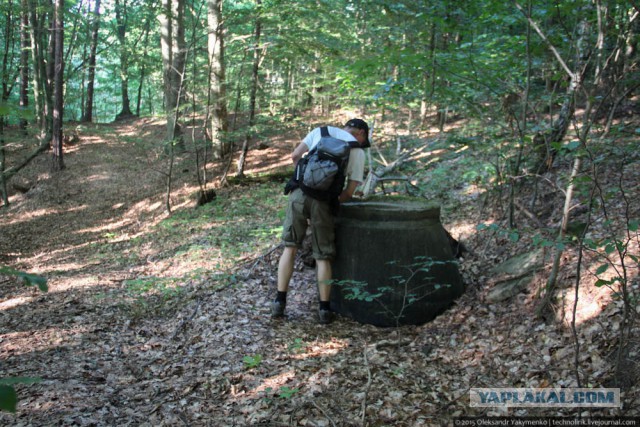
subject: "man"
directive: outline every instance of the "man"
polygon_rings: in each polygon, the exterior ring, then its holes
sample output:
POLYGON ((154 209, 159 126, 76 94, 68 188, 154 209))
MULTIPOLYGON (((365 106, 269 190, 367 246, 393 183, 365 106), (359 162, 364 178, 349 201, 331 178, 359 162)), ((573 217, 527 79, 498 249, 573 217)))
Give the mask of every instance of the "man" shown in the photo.
MULTIPOLYGON (((333 319, 333 314, 329 309, 332 275, 331 262, 335 255, 335 236, 332 206, 335 201, 318 200, 304 193, 299 187, 290 193, 283 229, 284 250, 279 262, 276 299, 271 304, 272 317, 276 318, 284 316, 288 287, 293 272, 296 253, 301 246, 308 226, 312 227, 312 242, 313 256, 316 261, 316 271, 318 284, 319 302, 318 316, 320 324, 329 324, 333 319)), ((345 170, 346 185, 337 198, 337 202, 345 202, 351 199, 356 189, 364 180, 365 155, 363 149, 371 146, 368 138, 369 128, 366 122, 360 119, 353 119, 348 121, 342 129, 328 126, 329 136, 345 141, 357 141, 360 148, 351 148, 347 166, 345 170)), ((321 138, 321 128, 316 128, 308 134, 292 153, 292 160, 295 166, 299 162, 303 155, 314 148, 321 138)))

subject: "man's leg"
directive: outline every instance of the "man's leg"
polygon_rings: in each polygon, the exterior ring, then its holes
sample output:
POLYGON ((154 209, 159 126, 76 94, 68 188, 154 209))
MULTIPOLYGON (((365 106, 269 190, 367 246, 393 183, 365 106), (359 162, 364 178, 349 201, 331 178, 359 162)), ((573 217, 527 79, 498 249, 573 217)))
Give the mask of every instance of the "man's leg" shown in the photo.
POLYGON ((316 260, 317 270, 317 275, 319 294, 319 300, 322 302, 329 302, 330 298, 331 287, 332 273, 331 262, 328 260, 316 260))
POLYGON ((280 292, 287 292, 290 280, 293 274, 295 257, 297 252, 297 248, 292 246, 285 246, 284 250, 279 261, 278 271, 277 286, 277 290, 280 292))
POLYGON ((271 303, 271 313, 272 317, 280 317, 284 316, 284 312, 286 305, 286 298, 290 280, 293 274, 295 258, 297 252, 297 248, 292 246, 285 246, 278 265, 277 290, 276 300, 271 303))
POLYGON ((316 260, 319 298, 319 309, 318 313, 319 317, 319 322, 323 324, 329 324, 333 319, 333 314, 330 310, 330 301, 331 287, 332 273, 331 262, 328 260, 316 260))

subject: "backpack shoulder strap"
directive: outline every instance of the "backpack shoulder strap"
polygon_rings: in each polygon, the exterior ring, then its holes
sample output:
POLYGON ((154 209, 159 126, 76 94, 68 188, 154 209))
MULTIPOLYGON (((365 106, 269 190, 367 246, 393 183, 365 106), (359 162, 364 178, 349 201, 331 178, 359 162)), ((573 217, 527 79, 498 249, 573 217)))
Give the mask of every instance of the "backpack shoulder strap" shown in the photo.
MULTIPOLYGON (((362 148, 358 141, 343 141, 348 144, 350 148, 362 148)), ((328 137, 332 136, 329 134, 328 127, 324 126, 320 128, 321 132, 321 137, 328 137)))

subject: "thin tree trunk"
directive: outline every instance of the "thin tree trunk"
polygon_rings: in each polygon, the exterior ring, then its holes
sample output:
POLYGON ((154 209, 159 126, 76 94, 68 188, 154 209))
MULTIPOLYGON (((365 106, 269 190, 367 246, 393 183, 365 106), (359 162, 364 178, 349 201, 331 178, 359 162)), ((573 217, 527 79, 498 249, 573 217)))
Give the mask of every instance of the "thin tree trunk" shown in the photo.
MULTIPOLYGON (((8 70, 11 60, 9 55, 10 47, 13 43, 13 6, 10 1, 7 9, 4 33, 5 37, 3 37, 4 45, 2 48, 2 60, 0 76, 1 84, 0 104, 5 106, 10 95, 9 82, 10 79, 8 70)), ((9 205, 7 187, 7 181, 4 177, 6 155, 5 148, 5 137, 4 133, 5 123, 5 113, 0 110, 0 174, 3 174, 0 178, 0 192, 2 196, 3 203, 5 206, 9 205)))
POLYGON ((55 9, 58 0, 51 0, 52 11, 49 18, 48 33, 47 58, 45 66, 46 78, 46 85, 48 89, 46 100, 46 132, 47 139, 51 141, 53 137, 54 104, 55 78, 55 45, 56 41, 55 20, 55 9))
POLYGON ((122 109, 117 115, 116 119, 129 117, 133 115, 130 108, 129 87, 129 55, 126 43, 127 19, 127 5, 126 0, 115 0, 115 10, 117 26, 117 31, 116 31, 120 46, 120 69, 121 87, 122 109))
POLYGON ((184 0, 162 0, 163 13, 161 15, 161 42, 163 62, 163 71, 165 106, 167 121, 167 129, 166 140, 184 148, 184 142, 181 128, 179 124, 179 109, 185 62, 183 14, 184 10, 184 0))
POLYGON ((521 5, 515 2, 516 7, 521 11, 531 26, 539 35, 556 58, 558 62, 567 73, 570 79, 569 85, 565 94, 565 98, 557 118, 553 122, 551 128, 540 138, 544 143, 545 147, 545 151, 541 157, 537 168, 539 173, 549 169, 552 166, 555 155, 555 151, 552 147, 553 143, 561 142, 568 130, 575 111, 575 94, 581 89, 586 69, 586 63, 590 53, 586 51, 587 40, 589 31, 589 25, 586 19, 582 21, 578 24, 578 34, 576 59, 573 71, 560 55, 557 49, 548 39, 539 27, 521 5))
POLYGON ((91 122, 93 118, 94 90, 95 75, 96 59, 96 55, 100 22, 100 4, 101 0, 95 0, 91 32, 91 41, 89 58, 86 103, 84 114, 80 121, 85 122, 91 122))
POLYGON ((561 245, 567 230, 574 186, 574 181, 579 171, 581 163, 580 156, 575 156, 571 176, 567 187, 562 219, 557 239, 558 244, 555 249, 555 253, 551 272, 547 280, 543 299, 536 309, 536 314, 541 317, 551 301, 554 292, 559 271, 561 258, 563 250, 561 245))
POLYGON ((233 112, 232 131, 236 131, 236 127, 237 119, 239 114, 241 98, 241 84, 244 73, 246 56, 247 56, 247 49, 244 49, 239 72, 236 78, 236 86, 235 103, 233 112))
POLYGON ((259 50, 261 31, 261 25, 260 12, 261 0, 256 0, 258 15, 256 19, 254 43, 254 57, 252 75, 252 83, 250 95, 249 118, 248 130, 245 136, 238 164, 236 176, 240 177, 244 176, 244 169, 249 146, 251 141, 255 118, 256 104, 256 98, 259 74, 260 56, 260 50, 259 50))
POLYGON ((224 55, 224 47, 222 11, 222 0, 209 0, 208 5, 208 23, 209 29, 208 46, 210 74, 209 83, 210 87, 209 94, 209 98, 213 105, 213 113, 210 118, 210 135, 213 147, 213 153, 216 158, 222 158, 231 151, 229 143, 226 140, 226 134, 228 130, 228 116, 226 92, 226 85, 224 55))
POLYGON ((54 91, 53 132, 52 144, 53 152, 53 161, 52 166, 53 170, 63 170, 65 167, 63 159, 63 88, 64 66, 63 54, 64 42, 63 24, 64 18, 64 0, 56 0, 54 17, 54 32, 53 36, 55 40, 54 69, 54 91))
POLYGON ((147 15, 144 26, 143 54, 142 59, 140 70, 139 82, 137 92, 136 111, 136 115, 140 117, 141 111, 141 101, 144 81, 146 76, 146 64, 148 57, 148 43, 149 37, 151 16, 147 15))
POLYGON ((7 186, 7 180, 5 177, 5 170, 6 164, 5 149, 4 122, 5 120, 3 116, 0 116, 0 191, 2 195, 3 206, 8 206, 9 204, 7 186))
MULTIPOLYGON (((22 110, 26 110, 29 105, 28 91, 29 81, 29 36, 28 29, 29 25, 28 16, 28 7, 27 0, 22 0, 21 3, 22 8, 21 13, 21 44, 20 67, 20 90, 19 105, 22 110)), ((26 135, 28 123, 26 119, 22 118, 20 120, 20 128, 26 135)))
MULTIPOLYGON (((527 110, 532 71, 531 38, 531 25, 527 21, 526 42, 527 67, 525 92, 523 98, 522 107, 519 120, 515 111, 513 112, 512 116, 517 126, 518 132, 518 153, 516 162, 511 172, 512 176, 510 180, 509 211, 509 225, 511 229, 516 228, 515 219, 516 186, 520 184, 513 177, 518 175, 521 167, 525 144, 525 138, 527 127, 527 110)), ((531 15, 532 5, 531 0, 528 0, 528 14, 531 15)))
POLYGON ((49 128, 47 124, 49 112, 50 86, 47 80, 46 63, 51 61, 46 61, 45 50, 44 26, 46 19, 46 14, 40 11, 37 0, 26 0, 29 9, 31 58, 33 67, 32 87, 36 120, 39 131, 39 138, 44 142, 48 143, 50 140, 49 128))

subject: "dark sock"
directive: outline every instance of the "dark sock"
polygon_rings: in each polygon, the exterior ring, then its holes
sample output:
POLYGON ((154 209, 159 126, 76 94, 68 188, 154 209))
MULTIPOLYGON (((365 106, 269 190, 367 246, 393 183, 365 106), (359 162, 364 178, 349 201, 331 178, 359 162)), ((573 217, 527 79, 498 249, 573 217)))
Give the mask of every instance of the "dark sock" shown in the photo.
POLYGON ((319 309, 322 310, 330 311, 330 302, 328 301, 320 301, 319 304, 319 309))
POLYGON ((277 291, 276 300, 277 301, 286 303, 287 292, 285 292, 277 291))

